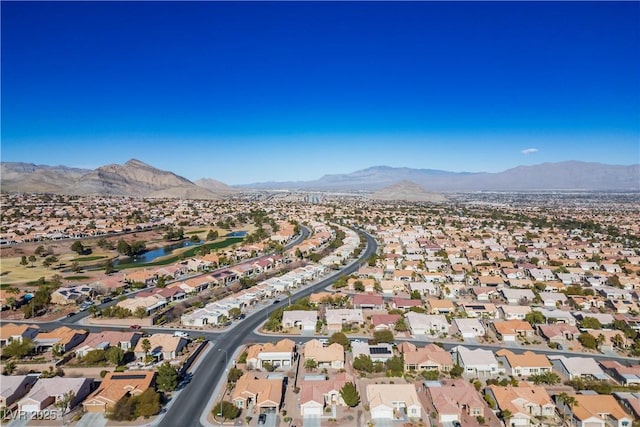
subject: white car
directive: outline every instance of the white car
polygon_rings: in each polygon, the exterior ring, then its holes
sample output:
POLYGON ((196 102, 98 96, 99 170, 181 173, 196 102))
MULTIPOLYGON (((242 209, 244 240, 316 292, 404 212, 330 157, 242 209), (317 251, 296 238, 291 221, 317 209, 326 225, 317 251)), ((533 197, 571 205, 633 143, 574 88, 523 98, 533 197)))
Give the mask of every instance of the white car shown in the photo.
POLYGON ((189 338, 189 334, 185 332, 181 331, 175 331, 173 336, 185 338, 189 338))

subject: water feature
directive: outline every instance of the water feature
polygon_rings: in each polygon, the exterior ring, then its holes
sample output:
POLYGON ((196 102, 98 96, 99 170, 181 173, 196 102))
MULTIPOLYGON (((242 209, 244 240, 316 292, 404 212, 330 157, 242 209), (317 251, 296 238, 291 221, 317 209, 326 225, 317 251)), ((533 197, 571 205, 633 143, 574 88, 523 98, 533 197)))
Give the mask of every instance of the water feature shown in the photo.
POLYGON ((244 237, 247 235, 247 231, 233 231, 235 232, 231 232, 225 235, 225 237, 244 237))
POLYGON ((205 243, 201 241, 197 242, 193 242, 188 240, 182 242, 147 251, 137 256, 120 259, 115 261, 113 265, 126 264, 143 264, 151 262, 158 258, 172 254, 174 250, 187 247, 198 246, 205 243))

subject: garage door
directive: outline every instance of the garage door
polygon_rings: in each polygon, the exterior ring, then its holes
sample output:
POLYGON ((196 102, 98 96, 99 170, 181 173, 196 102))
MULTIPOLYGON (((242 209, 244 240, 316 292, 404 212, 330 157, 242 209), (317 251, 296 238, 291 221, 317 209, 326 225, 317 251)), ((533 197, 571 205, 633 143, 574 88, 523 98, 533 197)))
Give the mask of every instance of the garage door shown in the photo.
POLYGON ((323 407, 320 406, 316 407, 307 407, 301 408, 302 415, 305 417, 308 416, 322 416, 322 408, 323 407))
POLYGON ((458 417, 457 415, 447 414, 441 414, 440 417, 441 422, 447 422, 458 421, 458 417))

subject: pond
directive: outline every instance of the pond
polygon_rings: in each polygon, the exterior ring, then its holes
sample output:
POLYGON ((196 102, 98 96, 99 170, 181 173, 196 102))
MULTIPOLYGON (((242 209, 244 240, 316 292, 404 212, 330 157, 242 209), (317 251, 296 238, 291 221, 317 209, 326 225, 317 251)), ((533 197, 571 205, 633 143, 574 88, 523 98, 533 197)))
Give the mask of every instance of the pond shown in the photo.
POLYGON ((136 256, 124 258, 115 261, 113 265, 126 264, 144 264, 152 262, 158 258, 172 254, 174 250, 187 247, 198 246, 204 243, 203 241, 194 242, 187 240, 182 242, 165 246, 161 248, 153 249, 136 256))
POLYGON ((225 235, 225 237, 244 237, 247 235, 247 231, 233 231, 235 232, 231 232, 225 235))

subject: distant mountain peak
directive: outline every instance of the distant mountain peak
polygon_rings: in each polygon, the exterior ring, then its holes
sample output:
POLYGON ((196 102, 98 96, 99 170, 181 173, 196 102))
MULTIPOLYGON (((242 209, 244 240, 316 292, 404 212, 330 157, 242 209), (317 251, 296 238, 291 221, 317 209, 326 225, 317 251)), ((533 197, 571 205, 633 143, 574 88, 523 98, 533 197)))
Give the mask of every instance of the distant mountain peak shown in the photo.
POLYGON ((133 158, 124 163, 124 166, 135 167, 140 167, 145 168, 156 169, 156 168, 135 158, 133 158))
POLYGON ((422 186, 410 180, 401 180, 389 186, 379 190, 369 197, 375 200, 398 201, 410 201, 433 202, 443 202, 447 200, 447 198, 441 194, 429 192, 422 186))
POLYGON ((71 169, 66 167, 55 167, 40 165, 27 165, 23 163, 14 163, 2 162, 2 172, 1 191, 6 192, 45 192, 63 194, 86 195, 109 195, 133 197, 199 199, 217 199, 230 192, 210 190, 196 185, 187 179, 168 171, 161 170, 136 159, 131 159, 123 165, 115 164, 104 165, 94 170, 71 169))

